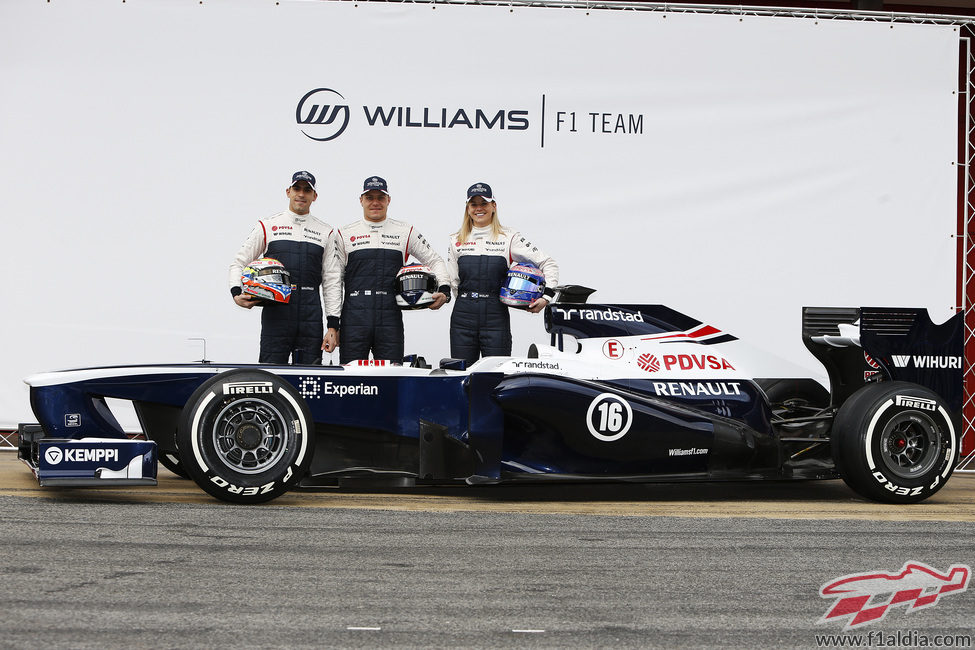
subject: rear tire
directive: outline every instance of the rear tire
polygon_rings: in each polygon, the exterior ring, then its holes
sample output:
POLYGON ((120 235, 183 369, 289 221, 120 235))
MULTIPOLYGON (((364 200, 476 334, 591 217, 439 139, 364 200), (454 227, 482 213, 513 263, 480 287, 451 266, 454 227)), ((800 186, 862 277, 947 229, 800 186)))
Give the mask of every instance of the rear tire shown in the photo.
POLYGON ((216 498, 234 503, 257 503, 269 501, 286 492, 307 472, 314 450, 313 420, 307 406, 292 386, 275 375, 261 370, 233 370, 213 377, 198 388, 189 399, 181 414, 177 438, 181 465, 199 486, 216 498))
POLYGON ((944 485, 954 468, 959 452, 959 433, 940 397, 929 389, 906 382, 881 382, 869 384, 858 390, 841 407, 834 421, 831 437, 831 450, 838 473, 850 487, 864 497, 886 503, 915 503, 930 497, 944 485))
POLYGON ((826 408, 830 402, 830 392, 818 382, 812 379, 755 379, 756 383, 760 386, 765 393, 770 405, 781 405, 788 408, 805 407, 826 408))

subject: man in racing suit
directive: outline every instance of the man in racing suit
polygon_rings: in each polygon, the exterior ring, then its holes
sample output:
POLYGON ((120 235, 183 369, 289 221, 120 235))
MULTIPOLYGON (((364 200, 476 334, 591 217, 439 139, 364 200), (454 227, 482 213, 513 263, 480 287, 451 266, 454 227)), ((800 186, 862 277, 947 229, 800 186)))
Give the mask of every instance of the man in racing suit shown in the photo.
POLYGON ((410 224, 386 217, 390 199, 385 179, 373 175, 365 180, 360 200, 364 218, 336 230, 335 253, 329 260, 326 287, 326 311, 328 327, 323 348, 328 351, 339 347, 341 364, 368 358, 370 351, 375 359, 401 361, 404 354, 404 334, 402 313, 395 300, 397 273, 412 255, 421 263, 430 267, 437 279, 438 291, 434 293, 430 309, 438 309, 449 300, 449 281, 444 261, 410 224))
POLYGON ((509 267, 514 262, 530 262, 541 269, 546 281, 545 295, 529 305, 528 310, 537 314, 552 300, 559 273, 557 262, 514 229, 501 226, 498 220, 496 203, 490 184, 478 183, 468 189, 468 202, 461 230, 451 235, 447 263, 452 289, 458 298, 451 315, 450 328, 450 353, 452 358, 465 359, 470 365, 481 356, 510 356, 512 348, 509 307, 499 300, 499 291, 505 281, 509 267))
POLYGON ((289 209, 258 222, 237 253, 229 269, 229 286, 234 300, 239 306, 249 309, 256 305, 263 305, 259 363, 287 364, 290 355, 293 364, 321 364, 324 335, 322 301, 325 291, 325 260, 334 253, 334 239, 331 226, 310 215, 310 206, 317 198, 314 176, 305 170, 294 173, 286 194, 289 199, 289 209), (290 274, 295 287, 288 303, 265 301, 242 293, 241 277, 243 268, 252 261, 262 257, 271 257, 281 262, 290 274))

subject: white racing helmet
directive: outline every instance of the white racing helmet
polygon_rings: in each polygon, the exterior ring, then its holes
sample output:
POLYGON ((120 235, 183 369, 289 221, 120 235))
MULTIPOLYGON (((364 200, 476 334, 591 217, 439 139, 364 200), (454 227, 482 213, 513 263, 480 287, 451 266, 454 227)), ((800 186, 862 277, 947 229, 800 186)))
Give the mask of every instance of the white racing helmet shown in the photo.
POLYGON ((437 280, 431 269, 427 265, 411 264, 402 267, 396 275, 396 303, 402 310, 409 310, 427 308, 433 301, 433 295, 437 290, 437 280))

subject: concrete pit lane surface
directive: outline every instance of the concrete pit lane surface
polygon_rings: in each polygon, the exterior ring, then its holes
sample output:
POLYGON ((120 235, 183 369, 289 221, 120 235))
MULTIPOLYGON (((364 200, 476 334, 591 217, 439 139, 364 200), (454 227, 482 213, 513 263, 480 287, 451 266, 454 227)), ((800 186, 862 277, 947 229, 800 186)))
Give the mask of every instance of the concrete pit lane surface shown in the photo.
MULTIPOLYGON (((907 507, 864 502, 839 482, 494 487, 363 492, 328 490, 293 492, 264 506, 222 504, 162 468, 156 488, 40 489, 27 468, 7 452, 0 454, 0 582, 3 586, 4 614, 0 619, 0 648, 189 648, 456 647, 809 648, 892 642, 908 647, 950 639, 955 647, 971 647, 975 590, 952 590, 925 607, 908 611, 911 601, 887 607, 883 619, 848 630, 849 616, 822 620, 837 599, 819 595, 822 587, 852 573, 895 574, 917 562, 946 575, 951 565, 975 565, 975 476, 957 475, 931 500, 907 507)), ((870 607, 891 600, 889 593, 871 596, 870 607)))

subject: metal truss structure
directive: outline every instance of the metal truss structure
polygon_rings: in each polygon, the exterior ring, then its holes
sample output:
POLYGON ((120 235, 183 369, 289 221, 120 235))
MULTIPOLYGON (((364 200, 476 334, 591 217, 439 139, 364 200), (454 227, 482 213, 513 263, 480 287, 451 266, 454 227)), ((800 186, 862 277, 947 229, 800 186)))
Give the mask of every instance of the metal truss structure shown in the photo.
POLYGON ((959 127, 959 211, 957 235, 959 255, 959 307, 965 311, 964 386, 962 456, 957 471, 975 472, 975 307, 975 239, 972 234, 975 223, 975 148, 975 71, 972 42, 975 35, 975 24, 970 22, 959 26, 960 34, 959 127))
POLYGON ((649 12, 661 14, 713 14, 717 15, 787 17, 820 20, 832 20, 837 19, 867 22, 924 24, 946 24, 962 26, 975 23, 975 16, 966 16, 877 11, 735 5, 720 5, 625 1, 545 0, 337 0, 357 4, 376 3, 438 5, 475 5, 509 7, 513 9, 527 7, 569 8, 587 10, 615 10, 649 12))

